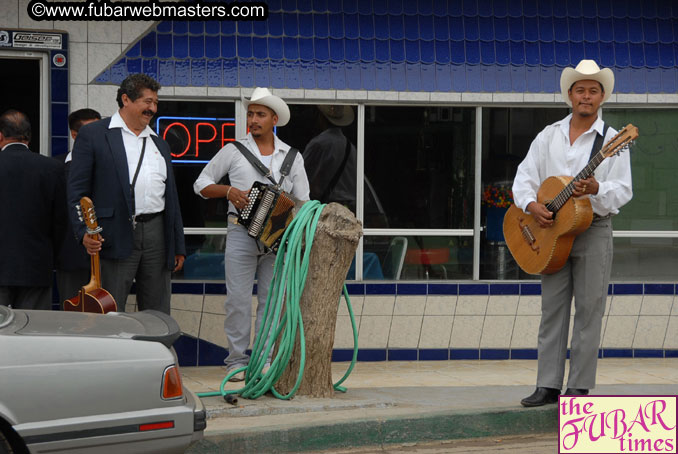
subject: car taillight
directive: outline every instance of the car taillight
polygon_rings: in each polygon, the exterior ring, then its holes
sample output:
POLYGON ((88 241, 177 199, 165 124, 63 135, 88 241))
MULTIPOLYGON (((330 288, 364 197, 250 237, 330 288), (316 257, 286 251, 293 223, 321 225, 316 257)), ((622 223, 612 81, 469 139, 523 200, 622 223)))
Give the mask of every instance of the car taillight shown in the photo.
POLYGON ((143 432, 144 431, 150 431, 157 430, 174 428, 174 422, 172 421, 166 421, 166 422, 143 424, 139 426, 139 431, 143 432))
POLYGON ((175 364, 165 369, 163 378, 162 395, 162 399, 174 399, 182 397, 183 393, 181 377, 178 367, 175 364))

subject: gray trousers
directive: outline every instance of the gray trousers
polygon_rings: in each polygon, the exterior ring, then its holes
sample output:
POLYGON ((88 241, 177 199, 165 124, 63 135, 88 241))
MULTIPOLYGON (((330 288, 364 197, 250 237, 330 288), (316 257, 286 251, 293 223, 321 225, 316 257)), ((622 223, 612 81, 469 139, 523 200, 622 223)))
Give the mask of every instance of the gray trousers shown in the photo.
MULTIPOLYGON (((132 253, 127 258, 118 260, 101 259, 102 287, 110 293, 116 301, 118 312, 124 312, 126 303, 133 281, 136 281, 136 294, 138 310, 154 309, 170 315, 171 281, 171 271, 166 268, 166 252, 164 242, 164 228, 163 215, 159 215, 149 221, 138 223, 134 231, 134 241, 132 253)), ((101 234, 105 239, 105 231, 101 234)))
POLYGON ((272 253, 264 253, 263 246, 254 239, 249 237, 245 228, 232 222, 233 217, 229 217, 228 230, 225 251, 225 278, 227 290, 227 296, 224 305, 226 317, 224 323, 224 327, 228 343, 229 356, 223 361, 229 368, 243 366, 249 363, 249 356, 245 353, 250 345, 252 308, 252 292, 255 276, 257 276, 257 302, 255 332, 258 332, 263 318, 266 302, 273 275, 276 255, 272 253))
POLYGON ((575 238, 570 256, 564 267, 556 273, 542 276, 542 315, 539 329, 538 346, 538 371, 537 386, 560 389, 563 385, 572 299, 574 295, 575 313, 570 355, 570 366, 567 388, 591 389, 595 387, 598 352, 600 344, 602 318, 605 308, 613 255, 612 225, 610 218, 594 220, 590 228, 575 238))
POLYGON ((15 309, 34 310, 51 310, 52 296, 52 286, 39 287, 19 286, 0 286, 0 305, 11 306, 15 309))

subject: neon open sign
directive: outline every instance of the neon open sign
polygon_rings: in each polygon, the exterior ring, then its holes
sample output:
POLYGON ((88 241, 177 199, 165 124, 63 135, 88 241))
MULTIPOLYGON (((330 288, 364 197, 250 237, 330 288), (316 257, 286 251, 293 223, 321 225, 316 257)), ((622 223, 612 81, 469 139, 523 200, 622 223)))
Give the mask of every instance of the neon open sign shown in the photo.
POLYGON ((156 121, 156 131, 157 135, 167 141, 170 147, 174 163, 207 163, 224 145, 235 140, 235 118, 159 116, 156 121))

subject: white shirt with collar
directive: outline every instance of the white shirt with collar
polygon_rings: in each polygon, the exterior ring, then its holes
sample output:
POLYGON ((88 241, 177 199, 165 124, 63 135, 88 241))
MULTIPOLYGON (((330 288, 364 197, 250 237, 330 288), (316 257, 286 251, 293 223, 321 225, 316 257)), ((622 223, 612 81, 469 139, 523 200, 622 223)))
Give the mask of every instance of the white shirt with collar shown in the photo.
MULTIPOLYGON (((267 184, 272 183, 252 165, 233 144, 226 144, 203 169, 193 186, 194 192, 204 198, 199 192, 211 184, 217 184, 227 173, 233 187, 243 191, 249 190, 254 182, 258 181, 267 184)), ((302 201, 309 200, 309 186, 301 154, 298 152, 288 176, 283 180, 282 189, 302 201)), ((291 147, 274 135, 274 151, 271 157, 270 167, 275 181, 280 181, 280 168, 291 147)), ((266 158, 261 154, 253 137, 249 133, 246 137, 238 140, 250 150, 254 156, 263 162, 266 158)), ((229 201, 229 210, 236 211, 233 206, 229 201)))
MULTIPOLYGON (((512 188, 515 204, 525 212, 528 204, 537 200, 537 192, 544 179, 553 176, 575 176, 588 164, 595 137, 603 132, 604 122, 599 116, 590 129, 581 135, 570 146, 570 124, 572 113, 565 118, 543 129, 533 141, 525 158, 519 166, 512 188)), ((625 150, 619 154, 605 159, 595 170, 594 175, 599 184, 598 195, 589 195, 594 213, 602 216, 618 213, 621 207, 631 200, 633 193, 629 150, 625 150)), ((605 144, 618 132, 609 126, 604 139, 605 144)))
POLYGON ((138 136, 128 128, 120 114, 116 112, 111 118, 109 129, 120 128, 127 158, 130 185, 132 182, 140 159, 144 138, 146 138, 146 148, 135 186, 135 215, 156 213, 165 210, 165 185, 167 177, 167 164, 151 137, 157 135, 148 125, 138 136))

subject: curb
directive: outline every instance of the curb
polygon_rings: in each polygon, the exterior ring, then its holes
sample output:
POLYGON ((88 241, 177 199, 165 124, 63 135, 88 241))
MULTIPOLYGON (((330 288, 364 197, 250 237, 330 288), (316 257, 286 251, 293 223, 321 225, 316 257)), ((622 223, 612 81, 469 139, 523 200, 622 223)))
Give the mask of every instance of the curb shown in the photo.
POLYGON ((449 412, 430 413, 412 417, 392 417, 373 419, 361 419, 333 424, 309 424, 302 426, 282 426, 241 431, 219 431, 205 434, 205 438, 188 449, 186 454, 199 454, 221 452, 254 453, 286 453, 396 444, 482 437, 557 432, 557 407, 549 406, 529 409, 494 409, 470 412, 449 412))

